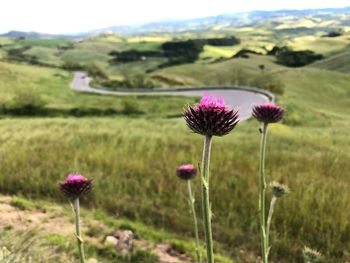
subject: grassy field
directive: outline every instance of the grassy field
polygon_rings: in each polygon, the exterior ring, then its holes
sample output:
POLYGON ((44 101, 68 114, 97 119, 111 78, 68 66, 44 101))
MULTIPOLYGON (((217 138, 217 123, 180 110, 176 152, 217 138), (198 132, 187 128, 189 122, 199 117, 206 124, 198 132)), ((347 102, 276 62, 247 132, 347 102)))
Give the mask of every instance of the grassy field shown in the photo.
MULTIPOLYGON (((188 162, 199 163, 201 157, 202 137, 190 133, 182 119, 170 119, 164 117, 180 115, 184 104, 195 101, 190 98, 173 98, 119 97, 82 94, 71 91, 68 86, 72 75, 61 70, 0 62, 0 77, 1 100, 8 104, 19 90, 28 89, 46 100, 46 109, 69 110, 73 108, 113 108, 119 113, 112 116, 75 118, 66 112, 60 117, 11 118, 5 115, 0 123, 0 143, 1 147, 0 186, 2 193, 21 194, 36 199, 48 198, 63 201, 56 184, 70 171, 78 171, 87 176, 95 179, 95 188, 93 196, 84 202, 87 206, 101 209, 111 214, 117 213, 124 217, 161 229, 191 237, 191 223, 185 198, 185 185, 174 176, 175 170, 179 164, 188 162), (135 107, 143 113, 129 115, 122 112, 125 105, 135 107)), ((287 108, 288 114, 283 124, 273 125, 269 135, 267 166, 268 180, 282 180, 290 186, 292 193, 277 204, 272 233, 273 239, 272 258, 274 262, 301 262, 301 248, 306 245, 319 249, 327 258, 328 262, 344 262, 348 256, 350 244, 349 224, 350 210, 348 189, 350 182, 348 176, 349 167, 348 132, 350 127, 348 75, 315 68, 289 69, 275 64, 270 58, 255 55, 249 59, 231 60, 210 65, 192 64, 168 68, 155 73, 181 78, 195 85, 211 85, 210 80, 230 79, 235 70, 241 68, 253 75, 260 74, 258 65, 262 63, 285 83, 285 92, 277 101, 287 108)), ((214 140, 212 160, 212 191, 215 237, 221 251, 233 258, 235 262, 255 262, 259 253, 257 211, 257 179, 259 136, 257 123, 252 120, 241 124, 228 136, 214 140)), ((196 195, 199 195, 198 180, 195 185, 196 195)))
POLYGON ((13 64, 0 62, 0 88, 1 92, 0 97, 0 105, 8 106, 12 106, 13 102, 18 96, 22 94, 36 100, 40 99, 44 101, 45 107, 44 115, 58 115, 66 116, 78 111, 83 115, 107 115, 109 111, 112 115, 125 114, 138 115, 142 117, 150 117, 154 116, 163 117, 169 117, 181 114, 183 101, 188 103, 196 101, 192 98, 172 97, 167 97, 159 100, 159 97, 137 96, 118 97, 116 96, 105 96, 90 94, 86 94, 75 92, 69 88, 70 83, 72 79, 72 74, 62 70, 31 66, 22 64, 13 64))
POLYGON ((304 36, 295 38, 288 42, 287 41, 287 45, 292 47, 293 49, 298 50, 311 50, 317 53, 325 55, 330 55, 340 51, 349 45, 349 34, 343 36, 334 38, 328 38, 317 36, 304 36))
POLYGON ((27 46, 38 46, 50 48, 55 48, 69 46, 73 45, 74 42, 72 40, 61 38, 62 39, 59 38, 55 39, 26 39, 19 41, 20 45, 27 46))
POLYGON ((316 62, 310 66, 324 69, 337 71, 345 73, 349 73, 350 71, 350 67, 349 63, 350 59, 350 48, 347 48, 347 49, 323 60, 316 62))

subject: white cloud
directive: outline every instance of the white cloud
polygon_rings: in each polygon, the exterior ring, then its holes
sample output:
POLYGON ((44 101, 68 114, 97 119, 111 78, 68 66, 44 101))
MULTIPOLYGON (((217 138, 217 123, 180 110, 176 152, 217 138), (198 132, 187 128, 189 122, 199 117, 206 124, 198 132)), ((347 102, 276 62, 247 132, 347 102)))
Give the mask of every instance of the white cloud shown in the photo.
POLYGON ((208 16, 217 14, 256 10, 296 9, 350 6, 350 0, 296 0, 292 1, 288 0, 246 0, 242 1, 234 0, 179 0, 175 1, 163 0, 54 0, 4 0, 1 4, 0 17, 0 32, 5 32, 11 30, 16 30, 35 31, 53 33, 72 33, 79 32, 106 27, 114 25, 139 23, 167 19, 177 19, 208 16))

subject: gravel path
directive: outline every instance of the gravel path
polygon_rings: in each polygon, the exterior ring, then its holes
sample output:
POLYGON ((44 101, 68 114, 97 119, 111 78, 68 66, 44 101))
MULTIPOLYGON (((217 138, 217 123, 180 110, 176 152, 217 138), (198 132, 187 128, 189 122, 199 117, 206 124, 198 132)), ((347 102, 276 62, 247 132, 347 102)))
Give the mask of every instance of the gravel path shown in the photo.
POLYGON ((127 95, 140 95, 155 96, 159 95, 180 96, 197 96, 201 97, 205 94, 218 98, 223 98, 229 107, 233 107, 240 110, 240 119, 245 120, 251 117, 252 106, 256 104, 266 103, 274 99, 272 95, 258 91, 253 89, 251 90, 235 88, 201 88, 171 89, 160 91, 139 91, 135 92, 131 91, 116 91, 105 89, 98 89, 90 87, 91 78, 87 76, 86 72, 79 71, 74 73, 74 77, 70 87, 74 90, 83 92, 122 96, 127 95))

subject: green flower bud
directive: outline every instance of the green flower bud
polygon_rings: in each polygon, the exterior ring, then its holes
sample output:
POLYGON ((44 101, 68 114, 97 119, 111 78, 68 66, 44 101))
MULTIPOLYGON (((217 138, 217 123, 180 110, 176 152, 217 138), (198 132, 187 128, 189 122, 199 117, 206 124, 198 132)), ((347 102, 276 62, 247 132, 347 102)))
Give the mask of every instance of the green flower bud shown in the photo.
POLYGON ((290 190, 289 190, 288 186, 285 185, 281 183, 275 181, 270 184, 270 185, 272 192, 275 197, 280 198, 289 193, 290 190))

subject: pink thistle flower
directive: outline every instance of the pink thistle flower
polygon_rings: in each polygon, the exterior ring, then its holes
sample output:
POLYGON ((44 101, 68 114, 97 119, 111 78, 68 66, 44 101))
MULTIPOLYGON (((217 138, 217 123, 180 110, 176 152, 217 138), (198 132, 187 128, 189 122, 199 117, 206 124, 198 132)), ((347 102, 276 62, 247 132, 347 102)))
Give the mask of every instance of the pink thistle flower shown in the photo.
POLYGON ((279 122, 283 118, 285 110, 281 107, 276 105, 273 103, 265 103, 263 104, 257 105, 253 107, 253 111, 252 114, 254 118, 261 122, 266 123, 274 123, 279 122))
POLYGON ((200 106, 203 108, 210 109, 214 109, 221 110, 226 109, 226 106, 224 100, 221 98, 217 99, 213 98, 208 95, 204 95, 201 100, 200 102, 200 106))
POLYGON ((207 95, 204 95, 199 104, 192 107, 190 106, 185 110, 184 114, 184 118, 186 122, 188 127, 194 132, 202 135, 209 136, 223 136, 231 132, 238 122, 238 111, 236 110, 228 109, 223 99, 216 99, 211 97, 207 95))
POLYGON ((92 189, 92 179, 88 179, 83 176, 78 174, 73 173, 68 175, 65 181, 59 183, 60 188, 63 193, 67 196, 73 198, 78 198, 80 195, 89 193, 92 189))
POLYGON ((193 166, 195 165, 189 164, 186 164, 179 166, 176 171, 177 176, 182 179, 184 180, 188 180, 193 179, 196 175, 197 173, 197 169, 193 166))

